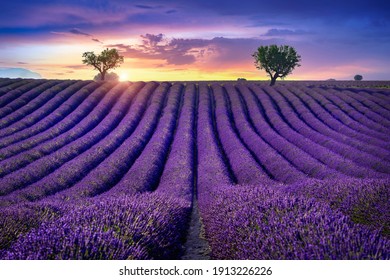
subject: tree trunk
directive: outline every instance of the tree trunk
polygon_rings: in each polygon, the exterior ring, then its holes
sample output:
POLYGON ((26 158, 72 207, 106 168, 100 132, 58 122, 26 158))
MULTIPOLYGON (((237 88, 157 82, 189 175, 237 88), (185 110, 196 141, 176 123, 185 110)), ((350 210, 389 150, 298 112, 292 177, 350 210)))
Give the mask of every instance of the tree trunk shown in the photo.
POLYGON ((275 84, 277 77, 271 77, 270 87, 271 86, 273 86, 275 84))
POLYGON ((106 72, 104 71, 102 72, 101 73, 101 81, 104 81, 106 72))

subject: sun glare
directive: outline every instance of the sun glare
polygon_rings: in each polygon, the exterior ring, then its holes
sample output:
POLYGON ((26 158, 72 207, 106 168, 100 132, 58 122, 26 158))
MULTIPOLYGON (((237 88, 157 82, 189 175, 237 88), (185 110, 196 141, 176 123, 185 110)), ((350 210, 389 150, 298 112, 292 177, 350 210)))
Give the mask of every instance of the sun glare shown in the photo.
POLYGON ((119 77, 119 81, 123 81, 121 82, 125 81, 128 81, 128 74, 125 72, 121 72, 123 73, 120 73, 119 77))

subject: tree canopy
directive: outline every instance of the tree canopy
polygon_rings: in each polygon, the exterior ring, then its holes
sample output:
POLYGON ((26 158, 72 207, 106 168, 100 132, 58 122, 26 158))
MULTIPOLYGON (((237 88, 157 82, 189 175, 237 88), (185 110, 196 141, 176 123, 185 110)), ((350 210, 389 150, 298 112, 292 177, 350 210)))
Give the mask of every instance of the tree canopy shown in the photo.
POLYGON ((120 55, 116 49, 109 49, 107 48, 100 53, 102 54, 97 55, 93 52, 87 52, 83 53, 82 57, 84 58, 82 62, 87 65, 91 65, 95 69, 99 71, 101 80, 105 80, 105 78, 106 74, 109 69, 115 69, 115 68, 120 66, 120 64, 124 62, 124 57, 120 55))
POLYGON ((260 70, 264 69, 267 72, 271 79, 271 86, 275 84, 277 78, 283 78, 290 74, 295 67, 300 66, 299 62, 301 61, 301 58, 293 47, 286 45, 279 46, 273 45, 268 46, 260 46, 254 54, 252 55, 255 59, 255 66, 260 70))

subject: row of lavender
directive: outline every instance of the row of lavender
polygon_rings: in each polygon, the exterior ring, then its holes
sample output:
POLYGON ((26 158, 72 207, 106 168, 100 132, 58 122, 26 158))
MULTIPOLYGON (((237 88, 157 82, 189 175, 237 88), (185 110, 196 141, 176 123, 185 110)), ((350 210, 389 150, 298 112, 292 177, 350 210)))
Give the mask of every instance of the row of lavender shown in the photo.
MULTIPOLYGON (((354 214, 361 205, 354 202, 347 206, 334 207, 334 201, 322 201, 307 189, 292 183, 300 182, 314 183, 307 178, 326 179, 348 185, 352 177, 388 178, 389 171, 388 152, 388 96, 383 93, 357 95, 348 90, 342 94, 303 87, 282 87, 277 89, 247 84, 234 85, 176 84, 161 83, 103 84, 84 82, 37 81, 33 82, 0 80, 0 101, 3 127, 0 138, 1 214, 0 245, 2 258, 32 259, 70 259, 176 258, 180 257, 192 201, 194 186, 198 187, 199 203, 214 258, 388 258, 387 242, 388 227, 377 232, 377 228, 390 220, 385 216, 375 219, 375 207, 386 210, 386 203, 378 203, 376 197, 387 198, 387 186, 378 195, 371 191, 372 203, 367 206, 369 218, 354 214), (334 216, 321 220, 325 227, 344 227, 340 234, 352 237, 344 248, 334 240, 327 246, 333 230, 324 227, 324 233, 315 235, 311 230, 295 234, 302 224, 287 223, 295 233, 277 238, 291 242, 289 252, 273 249, 269 255, 263 250, 245 252, 247 234, 255 232, 250 242, 261 245, 260 238, 284 247, 264 232, 264 226, 257 222, 253 231, 253 218, 263 215, 260 220, 269 219, 282 226, 285 222, 258 207, 265 196, 269 199, 267 207, 288 209, 292 203, 281 206, 279 202, 291 199, 302 206, 296 211, 287 211, 292 219, 306 212, 313 216, 334 211, 334 216), (313 202, 307 207, 305 194, 313 198, 313 202), (367 237, 371 238, 367 245, 361 242, 367 237), (356 224, 369 224, 368 230, 356 224), (356 252, 359 245, 367 249, 356 252), (291 183, 289 188, 281 183, 291 183)), ((386 179, 365 185, 389 185, 386 179)), ((319 222, 309 219, 304 226, 319 222)), ((360 197, 360 192, 354 192, 355 201, 360 197)))
MULTIPOLYGON (((279 84, 283 84, 302 85, 312 87, 335 87, 339 88, 366 89, 386 89, 390 88, 390 81, 382 80, 375 81, 371 80, 353 81, 355 80, 334 80, 330 80, 316 81, 311 80, 305 81, 279 81, 279 84)), ((263 81, 264 85, 269 84, 269 82, 263 81)))

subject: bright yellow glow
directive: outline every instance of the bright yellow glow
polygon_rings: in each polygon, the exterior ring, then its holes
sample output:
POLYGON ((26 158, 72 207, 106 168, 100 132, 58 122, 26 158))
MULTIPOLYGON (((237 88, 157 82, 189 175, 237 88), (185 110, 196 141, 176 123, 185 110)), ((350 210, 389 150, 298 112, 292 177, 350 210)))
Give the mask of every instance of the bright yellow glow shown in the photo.
POLYGON ((127 72, 124 72, 120 73, 119 77, 119 81, 123 81, 121 82, 125 81, 128 81, 129 77, 128 79, 128 75, 127 72))

